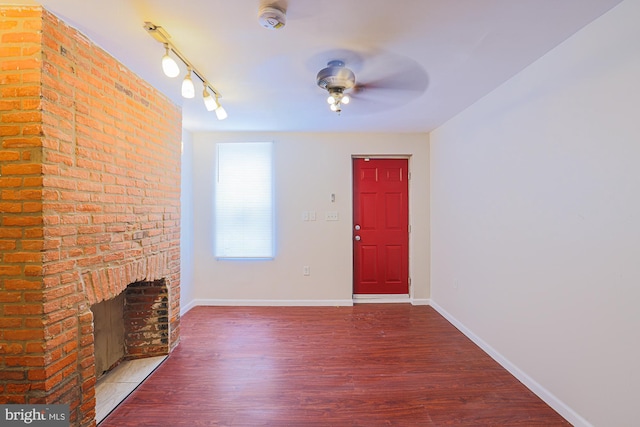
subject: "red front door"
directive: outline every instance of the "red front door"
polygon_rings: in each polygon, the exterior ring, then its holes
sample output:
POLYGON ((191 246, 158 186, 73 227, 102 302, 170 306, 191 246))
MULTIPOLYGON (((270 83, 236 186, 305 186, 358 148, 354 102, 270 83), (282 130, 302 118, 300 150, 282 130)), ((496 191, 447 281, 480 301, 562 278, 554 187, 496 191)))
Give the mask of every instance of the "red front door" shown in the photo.
POLYGON ((353 158, 353 243, 354 265, 354 294, 408 294, 408 159, 375 159, 353 158))

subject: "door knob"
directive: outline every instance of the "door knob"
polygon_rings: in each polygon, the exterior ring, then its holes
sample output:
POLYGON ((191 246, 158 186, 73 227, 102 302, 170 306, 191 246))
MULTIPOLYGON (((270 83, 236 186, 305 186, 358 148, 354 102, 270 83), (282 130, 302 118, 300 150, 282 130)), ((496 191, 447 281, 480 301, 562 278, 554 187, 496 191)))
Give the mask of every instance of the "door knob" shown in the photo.
POLYGON ((354 229, 356 230, 360 230, 361 229, 360 225, 355 225, 354 229))
POLYGON ((358 235, 356 235, 355 238, 356 241, 360 241, 361 239, 362 238, 358 235))

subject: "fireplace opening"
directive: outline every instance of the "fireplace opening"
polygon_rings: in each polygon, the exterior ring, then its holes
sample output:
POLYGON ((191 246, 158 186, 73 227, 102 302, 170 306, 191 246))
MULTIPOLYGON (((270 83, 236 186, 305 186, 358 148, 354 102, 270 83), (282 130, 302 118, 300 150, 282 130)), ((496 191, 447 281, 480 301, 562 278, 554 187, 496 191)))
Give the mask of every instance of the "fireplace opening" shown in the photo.
POLYGON ((133 283, 126 287, 122 293, 111 299, 94 304, 91 308, 94 318, 94 340, 95 370, 97 379, 124 360, 129 360, 169 354, 169 334, 168 291, 165 279, 153 281, 145 281, 133 283))
POLYGON ((118 296, 90 306, 94 320, 94 340, 95 374, 98 381, 96 389, 96 422, 100 421, 161 363, 170 350, 169 337, 169 302, 167 285, 165 279, 153 281, 143 281, 130 284, 118 296))

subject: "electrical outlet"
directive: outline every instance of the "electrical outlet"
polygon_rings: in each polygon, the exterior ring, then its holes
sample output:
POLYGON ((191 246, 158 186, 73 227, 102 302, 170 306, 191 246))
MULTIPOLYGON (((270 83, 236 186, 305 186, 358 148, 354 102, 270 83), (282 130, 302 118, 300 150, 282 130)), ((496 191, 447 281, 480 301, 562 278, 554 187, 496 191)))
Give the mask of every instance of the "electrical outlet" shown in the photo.
POLYGON ((303 269, 303 275, 305 276, 309 276, 310 274, 310 267, 308 266, 304 266, 303 269))

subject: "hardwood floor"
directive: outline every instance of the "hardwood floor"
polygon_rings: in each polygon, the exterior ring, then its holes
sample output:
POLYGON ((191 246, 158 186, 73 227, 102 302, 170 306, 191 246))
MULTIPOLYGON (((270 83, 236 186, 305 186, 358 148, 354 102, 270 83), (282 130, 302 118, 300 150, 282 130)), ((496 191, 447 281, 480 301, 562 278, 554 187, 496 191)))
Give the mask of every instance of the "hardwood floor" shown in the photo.
POLYGON ((100 427, 159 426, 340 426, 561 426, 569 424, 430 307, 405 304, 363 304, 350 307, 195 307, 181 319, 181 344, 149 378, 101 423, 100 427))

